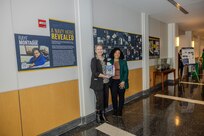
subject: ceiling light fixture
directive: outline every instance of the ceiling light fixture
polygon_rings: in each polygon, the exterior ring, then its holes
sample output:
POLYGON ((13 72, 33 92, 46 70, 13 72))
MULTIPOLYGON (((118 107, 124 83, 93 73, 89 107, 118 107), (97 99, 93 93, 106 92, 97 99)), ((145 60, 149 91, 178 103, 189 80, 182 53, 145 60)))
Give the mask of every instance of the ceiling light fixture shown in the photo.
POLYGON ((186 11, 180 4, 173 0, 166 0, 168 1, 177 8, 177 9, 185 14, 189 14, 190 13, 186 11))

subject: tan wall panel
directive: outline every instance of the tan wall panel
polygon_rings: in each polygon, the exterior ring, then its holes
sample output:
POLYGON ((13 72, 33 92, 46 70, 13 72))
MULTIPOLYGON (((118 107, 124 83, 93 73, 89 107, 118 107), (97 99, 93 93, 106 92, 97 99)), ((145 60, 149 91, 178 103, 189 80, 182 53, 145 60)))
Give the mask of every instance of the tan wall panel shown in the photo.
POLYGON ((129 70, 129 88, 130 89, 126 90, 125 96, 128 97, 133 95, 141 91, 142 91, 142 70, 140 67, 139 69, 129 70))
POLYGON ((23 130, 23 134, 26 136, 32 136, 37 135, 64 124, 80 117, 80 113, 78 84, 78 80, 72 80, 74 81, 70 81, 58 83, 42 86, 25 89, 21 90, 20 93, 21 104, 22 114, 23 130))
POLYGON ((22 134, 21 128, 20 115, 19 102, 18 91, 11 91, 13 92, 0 93, 0 136, 21 136, 22 134))
MULTIPOLYGON (((150 74, 149 72, 150 76, 150 87, 153 87, 153 71, 155 71, 155 70, 154 66, 150 66, 149 69, 150 74)), ((161 77, 162 76, 158 75, 156 77, 156 84, 157 84, 161 83, 161 77)), ((167 80, 167 76, 165 74, 164 79, 167 80)))

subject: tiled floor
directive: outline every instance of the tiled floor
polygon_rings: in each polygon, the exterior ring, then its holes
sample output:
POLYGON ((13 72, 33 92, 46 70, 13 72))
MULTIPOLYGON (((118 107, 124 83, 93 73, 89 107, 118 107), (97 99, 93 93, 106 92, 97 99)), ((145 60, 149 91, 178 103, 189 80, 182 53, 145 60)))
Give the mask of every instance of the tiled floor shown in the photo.
MULTIPOLYGON (((181 101, 177 101, 169 99, 157 97, 153 96, 156 94, 163 94, 173 96, 180 97, 202 101, 203 101, 202 92, 202 85, 195 85, 181 84, 183 85, 169 86, 165 88, 165 93, 160 91, 140 100, 135 100, 125 105, 124 109, 124 113, 122 118, 112 117, 111 113, 108 113, 109 124, 116 127, 126 131, 134 135, 141 136, 204 136, 204 105, 185 102, 181 101)), ((85 126, 77 128, 62 135, 63 136, 106 136, 108 135, 96 129, 99 125, 93 122, 85 126)))

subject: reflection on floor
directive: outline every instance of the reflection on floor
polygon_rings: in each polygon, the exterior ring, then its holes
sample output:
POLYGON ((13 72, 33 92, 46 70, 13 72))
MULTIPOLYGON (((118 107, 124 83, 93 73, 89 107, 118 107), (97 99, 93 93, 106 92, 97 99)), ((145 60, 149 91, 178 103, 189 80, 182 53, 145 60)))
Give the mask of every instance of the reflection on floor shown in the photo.
MULTIPOLYGON (((199 85, 191 84, 180 84, 175 86, 167 86, 164 92, 160 91, 153 94, 145 98, 139 100, 135 100, 125 105, 124 109, 124 113, 122 118, 112 117, 111 112, 107 115, 109 120, 109 124, 128 132, 135 135, 140 136, 204 136, 204 105, 197 104, 163 98, 158 97, 154 97, 155 94, 162 94, 196 100, 203 101, 203 86, 199 85)), ((96 129, 99 125, 93 122, 85 126, 79 127, 64 134, 61 136, 107 136, 107 132, 106 134, 96 129)))

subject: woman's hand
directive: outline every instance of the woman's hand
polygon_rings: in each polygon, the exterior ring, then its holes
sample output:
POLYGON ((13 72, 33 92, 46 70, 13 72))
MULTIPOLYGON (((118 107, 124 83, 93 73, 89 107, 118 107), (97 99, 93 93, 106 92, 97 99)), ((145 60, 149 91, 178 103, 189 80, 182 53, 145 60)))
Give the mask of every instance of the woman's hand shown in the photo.
POLYGON ((104 78, 110 78, 110 76, 108 75, 104 75, 103 79, 104 78))
POLYGON ((110 78, 110 76, 109 75, 99 74, 98 78, 99 77, 104 78, 110 78))
POLYGON ((120 90, 121 89, 124 89, 125 87, 125 82, 123 80, 119 85, 120 90))

